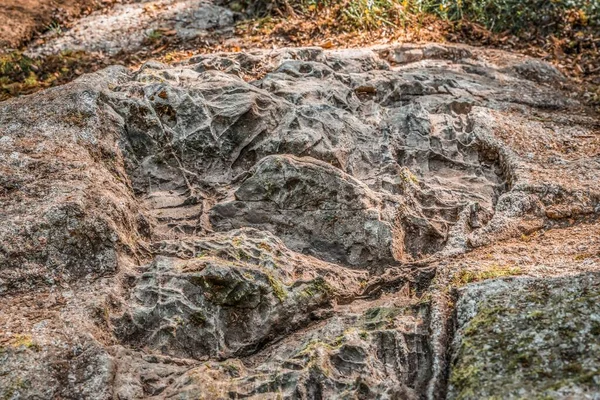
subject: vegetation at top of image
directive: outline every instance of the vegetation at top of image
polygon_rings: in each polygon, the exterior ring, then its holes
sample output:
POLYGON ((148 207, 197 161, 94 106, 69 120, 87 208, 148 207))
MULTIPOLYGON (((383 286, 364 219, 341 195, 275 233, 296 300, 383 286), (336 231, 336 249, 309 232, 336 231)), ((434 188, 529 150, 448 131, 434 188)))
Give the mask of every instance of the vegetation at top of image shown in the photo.
POLYGON ((474 282, 482 281, 483 280, 514 276, 523 274, 523 270, 517 266, 500 265, 494 264, 480 270, 461 269, 454 274, 452 280, 452 285, 459 287, 474 282))
POLYGON ((52 21, 47 27, 47 31, 53 33, 51 34, 59 36, 63 33, 62 28, 62 26, 56 21, 52 21))
POLYGON ((500 32, 507 30, 516 33, 524 30, 537 29, 545 31, 558 31, 567 27, 586 26, 600 26, 600 2, 593 0, 345 0, 341 1, 323 0, 268 0, 233 2, 236 8, 254 15, 264 16, 268 15, 313 14, 331 12, 342 29, 375 29, 383 25, 394 26, 402 26, 416 14, 430 14, 452 22, 466 20, 480 24, 493 31, 500 32))

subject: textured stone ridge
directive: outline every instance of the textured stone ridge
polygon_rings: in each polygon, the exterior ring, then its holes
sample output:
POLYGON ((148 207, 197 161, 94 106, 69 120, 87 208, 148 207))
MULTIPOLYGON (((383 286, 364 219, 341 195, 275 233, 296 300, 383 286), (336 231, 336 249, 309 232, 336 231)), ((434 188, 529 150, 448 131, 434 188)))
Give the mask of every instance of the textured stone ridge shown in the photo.
POLYGON ((1 398, 180 399, 417 399, 510 397, 595 398, 599 396, 597 304, 600 257, 600 161, 599 119, 567 96, 564 77, 543 62, 501 52, 452 46, 426 45, 328 51, 312 48, 203 55, 171 67, 150 61, 133 73, 117 66, 86 76, 70 84, 0 104, 0 380, 1 398), (492 279, 512 275, 530 275, 521 279, 492 279))
POLYGON ((394 255, 394 246, 402 251, 403 243, 394 243, 394 237, 403 238, 401 227, 394 227, 394 210, 384 210, 384 202, 363 183, 327 164, 311 158, 299 158, 287 156, 267 156, 257 164, 253 173, 234 193, 235 201, 217 204, 211 211, 212 226, 219 230, 227 230, 243 226, 252 226, 260 229, 276 231, 291 248, 329 260, 352 265, 366 265, 376 263, 394 262, 396 257, 401 260, 403 254, 394 255))
POLYGON ((302 326, 314 318, 312 311, 327 307, 337 297, 350 298, 358 293, 360 282, 366 280, 368 274, 336 268, 312 258, 292 253, 278 240, 268 233, 244 229, 226 234, 179 242, 163 242, 157 254, 178 254, 177 248, 187 252, 177 257, 157 255, 153 262, 142 270, 133 295, 134 300, 132 310, 116 323, 118 335, 133 344, 147 344, 171 355, 201 359, 207 356, 218 359, 250 354, 265 343, 302 326))
POLYGON ((0 115, 0 219, 0 293, 23 290, 40 285, 53 285, 62 280, 93 279, 100 275, 113 274, 118 270, 118 253, 136 251, 137 244, 149 227, 131 191, 121 153, 115 143, 120 136, 118 116, 108 104, 104 92, 115 75, 124 72, 117 68, 104 71, 103 76, 95 75, 85 77, 64 90, 49 91, 38 101, 25 98, 3 103, 0 115))

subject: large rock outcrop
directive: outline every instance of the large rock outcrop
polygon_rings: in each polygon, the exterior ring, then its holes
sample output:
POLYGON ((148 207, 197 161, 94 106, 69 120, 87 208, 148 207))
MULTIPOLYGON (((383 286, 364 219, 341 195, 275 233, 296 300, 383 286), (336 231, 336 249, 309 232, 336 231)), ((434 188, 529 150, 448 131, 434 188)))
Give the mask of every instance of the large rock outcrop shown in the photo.
POLYGON ((560 88, 568 82, 548 64, 508 53, 457 46, 422 45, 327 51, 315 48, 204 55, 170 66, 149 62, 133 73, 115 66, 60 87, 0 104, 0 324, 0 396, 8 398, 156 398, 417 399, 549 396, 555 398, 598 397, 597 320, 600 190, 598 119, 560 88), (474 282, 512 275, 530 275, 524 278, 474 282))

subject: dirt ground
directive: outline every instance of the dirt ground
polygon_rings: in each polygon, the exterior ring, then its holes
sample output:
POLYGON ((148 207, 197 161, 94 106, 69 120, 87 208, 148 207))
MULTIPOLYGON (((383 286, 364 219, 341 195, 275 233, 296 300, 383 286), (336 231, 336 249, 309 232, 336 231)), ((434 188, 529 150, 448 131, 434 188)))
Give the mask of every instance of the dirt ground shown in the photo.
POLYGON ((0 46, 0 51, 9 48, 18 48, 33 37, 37 33, 53 29, 61 29, 61 25, 67 23, 80 16, 91 12, 100 8, 109 6, 116 2, 121 2, 116 0, 0 0, 0 46))

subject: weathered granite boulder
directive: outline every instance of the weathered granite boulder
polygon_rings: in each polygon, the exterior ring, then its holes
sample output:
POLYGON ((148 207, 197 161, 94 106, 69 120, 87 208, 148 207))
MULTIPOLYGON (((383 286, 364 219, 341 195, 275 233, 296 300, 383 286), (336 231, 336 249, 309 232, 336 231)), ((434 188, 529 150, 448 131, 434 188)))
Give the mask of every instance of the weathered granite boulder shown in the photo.
POLYGON ((5 399, 62 398, 80 398, 98 400, 107 400, 112 399, 112 382, 115 369, 115 364, 113 359, 103 347, 93 341, 83 339, 73 347, 51 346, 43 346, 37 343, 27 336, 20 336, 7 346, 1 348, 0 357, 0 393, 5 399))
POLYGON ((460 291, 457 306, 457 333, 454 340, 448 399, 478 399, 496 396, 504 399, 529 398, 569 398, 592 399, 600 394, 600 361, 597 356, 600 350, 600 276, 597 272, 571 277, 548 279, 519 279, 490 281, 468 287, 460 291))
POLYGON ((98 74, 92 74, 70 85, 69 89, 56 89, 47 91, 40 100, 21 98, 0 105, 0 229, 0 292, 25 291, 40 285, 53 285, 77 279, 94 279, 101 275, 113 274, 117 271, 119 254, 134 253, 140 241, 149 231, 148 222, 140 212, 123 165, 122 153, 115 145, 120 136, 119 118, 106 102, 106 95, 102 92, 125 72, 120 68, 113 68, 98 74))
POLYGON ((557 87, 567 83, 559 72, 544 63, 508 53, 457 46, 409 45, 327 51, 313 48, 201 55, 173 66, 150 61, 134 73, 114 66, 66 85, 0 104, 0 327, 0 398, 140 399, 145 398, 424 399, 506 397, 598 398, 597 274, 600 269, 599 214, 600 210, 598 118, 557 87), (531 275, 518 280, 491 280, 512 275, 531 275))

